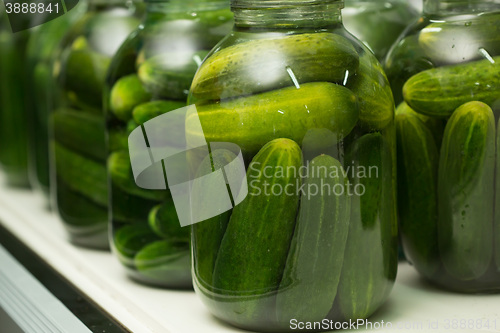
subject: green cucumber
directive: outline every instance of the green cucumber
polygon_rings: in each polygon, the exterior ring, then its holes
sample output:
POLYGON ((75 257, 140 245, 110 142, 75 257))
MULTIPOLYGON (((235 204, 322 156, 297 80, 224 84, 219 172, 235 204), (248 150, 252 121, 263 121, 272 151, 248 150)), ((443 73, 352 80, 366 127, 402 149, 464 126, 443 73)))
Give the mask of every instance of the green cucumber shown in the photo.
POLYGON ((484 55, 479 51, 482 49, 486 50, 489 54, 494 55, 500 54, 500 16, 497 12, 493 14, 477 15, 473 18, 460 16, 456 19, 450 19, 434 21, 421 30, 419 37, 419 44, 426 54, 429 57, 439 65, 462 63, 482 59, 484 55))
POLYGON ((146 89, 157 98, 161 97, 164 98, 184 101, 187 99, 190 87, 194 76, 199 66, 208 53, 208 51, 200 51, 190 54, 183 52, 176 52, 164 53, 153 57, 147 60, 139 66, 138 73, 139 78, 146 89))
POLYGON ((190 238, 190 227, 181 227, 174 203, 172 199, 168 198, 164 203, 153 208, 150 213, 148 219, 149 225, 154 232, 161 237, 173 241, 178 241, 189 242, 190 238))
POLYGON ((95 203, 105 207, 108 206, 107 174, 105 165, 85 157, 66 148, 55 142, 53 144, 53 154, 55 161, 57 176, 72 190, 81 194, 95 203))
POLYGON ((136 107, 132 112, 133 118, 137 124, 142 125, 146 122, 156 117, 166 113, 186 106, 186 102, 174 101, 166 101, 161 100, 157 101, 154 101, 147 103, 142 104, 136 107))
POLYGON ((398 255, 393 253, 396 248, 395 237, 391 234, 395 221, 393 201, 394 186, 392 166, 393 162, 392 155, 384 138, 380 133, 371 133, 365 135, 353 142, 346 152, 345 168, 349 176, 352 187, 350 227, 337 297, 340 310, 345 320, 367 318, 384 302, 390 290, 397 265, 397 260, 391 260, 398 255))
POLYGON ((493 62, 487 59, 458 65, 441 67, 424 71, 413 76, 406 82, 403 88, 403 95, 405 100, 412 109, 425 115, 436 117, 448 117, 459 107, 467 102, 478 101, 491 105, 500 99, 500 56, 493 58, 493 62))
POLYGON ((56 141, 62 144, 72 150, 88 157, 96 159, 100 161, 105 161, 107 154, 105 144, 105 127, 104 120, 99 116, 70 109, 59 109, 51 115, 52 121, 53 134, 56 141))
POLYGON ((355 75, 348 80, 347 87, 358 97, 360 113, 359 116, 359 122, 362 127, 370 131, 377 130, 381 130, 393 122, 394 118, 394 101, 391 89, 383 70, 382 67, 371 53, 366 52, 360 59, 359 69, 355 75))
POLYGON ((497 126, 496 156, 496 187, 495 194, 496 192, 495 217, 495 251, 496 265, 498 270, 500 270, 500 119, 497 126))
POLYGON ((107 222, 108 212, 106 207, 100 206, 80 194, 73 191, 63 182, 58 182, 57 187, 58 213, 60 214, 66 228, 73 234, 79 234, 93 232, 98 233, 107 232, 107 222))
POLYGON ((141 82, 136 74, 133 74, 120 78, 114 85, 110 94, 110 111, 120 120, 125 122, 132 118, 132 111, 136 106, 149 101, 153 97, 143 87, 141 82))
POLYGON ((398 114, 403 115, 409 115, 417 117, 431 132, 433 136, 437 146, 438 150, 440 149, 444 132, 445 125, 445 121, 440 118, 430 117, 417 112, 410 108, 406 102, 402 102, 396 109, 396 117, 398 114))
POLYGON ((350 196, 348 196, 348 179, 344 177, 344 169, 338 160, 326 155, 321 155, 313 159, 309 167, 308 176, 305 181, 308 193, 302 195, 297 223, 288 256, 276 303, 278 321, 289 327, 290 319, 296 319, 300 321, 320 321, 327 317, 335 299, 340 278, 349 228, 350 210, 350 196), (319 193, 313 193, 313 185, 319 193))
POLYGON ((128 134, 126 130, 119 128, 114 128, 107 131, 108 138, 108 149, 112 152, 123 150, 128 150, 128 134))
POLYGON ((358 122, 359 110, 356 96, 348 89, 342 86, 326 82, 303 84, 300 89, 290 87, 253 96, 240 98, 220 103, 197 106, 197 113, 189 114, 186 120, 186 137, 189 145, 190 140, 207 140, 207 142, 231 142, 239 145, 244 153, 254 154, 268 142, 276 138, 285 137, 295 141, 300 145, 308 130, 315 128, 325 128, 333 132, 338 141, 348 135, 358 122), (199 121, 203 127, 203 132, 199 132, 199 121))
POLYGON ((159 283, 177 287, 191 287, 191 263, 189 246, 189 242, 178 242, 167 240, 159 240, 151 243, 142 248, 135 256, 134 261, 136 267, 142 279, 146 278, 152 283, 159 283))
POLYGON ((439 256, 437 229, 438 220, 437 195, 437 182, 439 159, 439 150, 432 132, 420 118, 425 117, 413 111, 403 103, 397 110, 396 117, 398 172, 398 190, 399 198, 398 202, 399 218, 406 256, 424 276, 430 277, 438 270, 439 256))
MULTIPOLYGON (((199 284, 208 289, 212 289, 213 277, 213 272, 220 245, 228 224, 231 213, 229 210, 214 217, 192 225, 192 235, 194 262, 194 272, 199 284)), ((223 168, 231 162, 236 159, 236 155, 230 151, 225 149, 217 149, 204 159, 200 165, 197 177, 203 176, 206 170, 212 170, 212 172, 223 168)), ((209 208, 213 201, 197 197, 197 193, 203 193, 194 188, 192 192, 194 197, 192 200, 193 204, 193 211, 204 212, 209 208)), ((210 186, 209 181, 213 181, 214 186, 222 179, 217 178, 212 178, 203 182, 202 186, 210 186)))
POLYGON ((113 241, 113 249, 119 260, 126 266, 131 268, 135 268, 134 262, 134 258, 140 250, 149 244, 154 242, 160 240, 149 228, 147 225, 141 224, 134 224, 132 225, 127 225, 120 228, 114 232, 113 241))
POLYGON ((85 50, 71 50, 63 63, 65 69, 61 72, 60 81, 63 88, 69 92, 73 93, 80 102, 101 109, 102 105, 102 98, 107 70, 110 63, 111 58, 98 53, 85 50))
POLYGON ((112 220, 122 223, 132 223, 139 222, 144 223, 145 219, 153 208, 158 205, 158 201, 145 199, 146 198, 131 195, 123 191, 115 185, 111 183, 110 192, 111 207, 112 209, 110 213, 112 220))
POLYGON ((294 85, 294 78, 300 84, 323 81, 337 83, 343 82, 348 75, 352 75, 357 71, 359 63, 359 56, 350 41, 344 37, 331 33, 308 33, 265 39, 260 39, 243 42, 220 50, 209 57, 200 68, 193 82, 191 93, 195 99, 216 100, 264 92, 294 85))
POLYGON ((215 265, 213 277, 213 285, 220 298, 228 297, 226 302, 221 303, 218 312, 219 317, 228 318, 242 325, 253 325, 256 319, 265 323, 267 318, 271 318, 274 300, 282 277, 295 225, 295 220, 299 202, 300 177, 297 172, 302 165, 302 154, 300 148, 294 141, 286 139, 275 139, 264 146, 250 163, 247 176, 249 192, 246 198, 234 208, 226 231, 222 239, 215 265), (273 195, 272 188, 279 190, 288 190, 287 195, 273 195), (283 172, 279 177, 274 177, 274 173, 281 170, 292 170, 283 172))
POLYGON ((492 259, 493 245, 494 193, 495 144, 495 123, 493 113, 490 107, 480 102, 470 102, 461 106, 453 113, 446 126, 440 158, 438 188, 439 210, 439 219, 438 230, 441 259, 447 271, 456 279, 465 281, 478 279, 487 271, 492 259))
POLYGON ((123 191, 132 195, 142 197, 146 199, 155 200, 159 201, 165 199, 169 194, 164 190, 155 190, 143 189, 136 185, 132 171, 132 168, 129 154, 125 151, 119 151, 111 154, 108 159, 108 168, 110 177, 113 183, 114 184, 123 191))

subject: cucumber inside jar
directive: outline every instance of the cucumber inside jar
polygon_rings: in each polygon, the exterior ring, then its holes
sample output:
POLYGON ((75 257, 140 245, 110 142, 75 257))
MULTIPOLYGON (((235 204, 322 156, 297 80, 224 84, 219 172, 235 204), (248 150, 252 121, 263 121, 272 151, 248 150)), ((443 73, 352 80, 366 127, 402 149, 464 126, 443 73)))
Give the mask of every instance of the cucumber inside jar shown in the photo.
MULTIPOLYGON (((232 24, 232 14, 225 1, 202 2, 188 0, 181 4, 176 1, 156 1, 146 2, 147 12, 142 25, 128 38, 112 61, 106 84, 106 113, 108 141, 108 172, 112 185, 110 190, 112 230, 112 248, 124 266, 128 275, 138 282, 160 287, 179 289, 192 289, 190 245, 191 239, 190 227, 181 227, 168 185, 155 190, 138 186, 133 176, 128 137, 137 128, 144 130, 146 146, 150 137, 177 137, 184 132, 184 128, 173 129, 175 133, 167 131, 159 125, 154 133, 145 124, 149 122, 155 122, 155 118, 186 106, 189 89, 198 67, 209 52, 229 30, 232 24)), ((155 155, 155 149, 146 148, 141 156, 132 156, 133 161, 150 158, 149 151, 155 155)), ((155 166, 163 168, 165 164, 159 163, 155 166)), ((165 182, 163 171, 161 182, 165 182)))
POLYGON ((498 255, 497 219, 499 186, 495 155, 498 118, 500 114, 500 76, 498 40, 500 5, 479 0, 466 9, 458 2, 440 8, 438 0, 426 2, 425 15, 403 34, 387 58, 386 66, 395 96, 403 96, 405 112, 397 116, 399 149, 398 160, 402 173, 399 179, 399 213, 406 256, 420 273, 432 282, 444 288, 460 292, 498 292, 500 288, 496 259, 498 255), (420 165, 418 173, 419 183, 409 172, 414 168, 413 164, 420 165), (428 202, 418 214, 427 214, 417 220, 415 210, 424 202, 428 202))
MULTIPOLYGON (((240 204, 212 219, 195 224, 192 229, 194 287, 200 298, 214 315, 233 325, 250 330, 291 331, 290 320, 319 321, 325 318, 341 321, 369 316, 386 300, 395 278, 397 262, 397 233, 395 207, 395 168, 394 105, 389 85, 380 65, 369 51, 340 28, 319 32, 301 31, 290 33, 247 32, 237 29, 210 54, 196 74, 190 93, 190 100, 197 106, 197 114, 186 117, 187 143, 206 139, 208 143, 223 142, 236 143, 240 148, 245 162, 248 194, 240 204), (311 193, 319 186, 346 190, 341 194, 311 193), (357 173, 360 169, 371 168, 374 177, 357 173), (356 198, 353 192, 362 188, 366 189, 356 198), (204 133, 195 126, 198 120, 204 133)), ((222 153, 215 151, 211 154, 215 162, 222 153)), ((234 199, 241 197, 231 192, 234 199)))
POLYGON ((54 175, 52 187, 54 203, 73 243, 82 246, 100 249, 109 249, 108 230, 108 187, 106 164, 107 158, 105 142, 105 124, 102 112, 103 94, 106 76, 112 57, 118 47, 132 30, 138 26, 139 22, 134 16, 134 7, 132 2, 121 1, 109 3, 98 0, 91 0, 84 16, 73 25, 66 34, 54 60, 53 71, 56 81, 55 99, 51 102, 52 112, 49 118, 50 124, 51 169, 54 175), (73 197, 81 197, 77 200, 67 200, 66 196, 69 190, 73 197), (79 202, 88 209, 78 209, 74 206, 79 202), (87 229, 95 231, 90 233, 87 229))

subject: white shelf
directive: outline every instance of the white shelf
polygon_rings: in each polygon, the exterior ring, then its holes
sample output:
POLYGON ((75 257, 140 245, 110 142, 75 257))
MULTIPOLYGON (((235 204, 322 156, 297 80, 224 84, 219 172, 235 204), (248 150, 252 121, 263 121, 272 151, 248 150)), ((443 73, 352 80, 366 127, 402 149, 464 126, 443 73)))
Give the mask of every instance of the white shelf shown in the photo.
MULTIPOLYGON (((118 262, 110 253, 77 248, 67 242, 65 232, 56 216, 44 209, 44 198, 27 190, 9 189, 0 184, 0 218, 5 227, 37 253, 56 270, 124 326, 132 332, 162 332, 182 333, 205 332, 209 333, 242 332, 223 323, 211 316, 193 292, 156 289, 137 284, 126 277, 122 268, 118 262)), ((469 295, 455 294, 436 289, 422 282, 414 270, 406 263, 401 263, 397 280, 389 301, 369 320, 373 323, 383 321, 392 323, 392 331, 411 332, 500 332, 500 295, 469 295), (489 321, 489 329, 484 328, 446 329, 447 320, 481 320, 484 326, 489 321), (429 328, 429 323, 439 323, 438 329, 429 328), (405 328, 397 328, 403 324, 410 325, 405 328)), ((4 183, 0 174, 0 183, 4 183)), ((381 332, 390 330, 377 330, 381 332)))

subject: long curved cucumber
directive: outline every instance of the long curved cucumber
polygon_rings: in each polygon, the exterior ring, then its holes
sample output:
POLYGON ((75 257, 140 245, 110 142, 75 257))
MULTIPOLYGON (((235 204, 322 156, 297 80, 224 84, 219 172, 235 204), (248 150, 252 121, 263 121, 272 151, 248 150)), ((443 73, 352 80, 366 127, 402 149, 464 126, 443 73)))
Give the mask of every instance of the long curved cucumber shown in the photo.
POLYGON ((74 151, 91 158, 101 161, 105 161, 107 156, 105 144, 105 124, 103 119, 99 116, 71 109, 59 109, 51 115, 53 133, 55 140, 74 151))
POLYGON ((344 175, 344 169, 338 160, 326 155, 320 155, 312 160, 305 183, 305 187, 309 192, 301 197, 301 202, 294 234, 276 301, 278 321, 289 327, 290 319, 296 319, 300 321, 321 321, 326 317, 332 306, 337 293, 337 289, 340 278, 349 228, 350 212, 350 198, 348 194, 348 180, 344 175), (314 193, 312 188, 320 190, 314 193))
POLYGON ((220 304, 219 316, 231 318, 242 325, 251 325, 255 320, 264 321, 273 314, 275 295, 282 277, 294 229, 299 200, 300 177, 297 172, 302 165, 302 154, 299 146, 294 141, 287 139, 276 139, 265 145, 254 158, 250 164, 247 176, 249 188, 248 196, 234 209, 220 246, 214 269, 213 284, 219 299, 227 298, 226 302, 220 304), (280 178, 270 174, 277 172, 281 169, 293 171, 285 172, 280 178), (276 190, 289 191, 285 194, 273 195, 272 188, 276 190))
POLYGON ((187 288, 191 286, 191 272, 190 268, 191 264, 189 242, 182 242, 167 240, 160 240, 146 245, 135 255, 134 260, 135 266, 143 278, 149 279, 153 283, 156 281, 173 286, 181 288, 187 288))
POLYGON ((437 182, 439 159, 439 151, 434 137, 430 129, 420 119, 418 114, 412 111, 408 113, 407 106, 398 108, 396 115, 398 174, 398 193, 399 197, 398 204, 399 218, 406 256, 424 276, 430 277, 438 270, 439 252, 437 230, 438 219, 437 196, 437 182))
POLYGON ((412 109, 425 115, 436 117, 448 117, 459 107, 465 103, 473 101, 480 101, 491 106, 500 99, 500 55, 491 59, 487 59, 468 63, 431 69, 419 73, 411 77, 405 84, 403 88, 403 93, 404 99, 412 109))
MULTIPOLYGON (((199 284, 210 290, 213 283, 213 274, 216 258, 231 215, 231 211, 226 211, 217 216, 195 224, 192 227, 192 235, 194 262, 194 271, 199 284)), ((230 151, 225 149, 217 149, 204 159, 201 164, 197 176, 201 177, 204 170, 208 169, 215 171, 223 168, 229 163, 236 159, 236 155, 230 151)), ((197 197, 198 190, 193 189, 193 205, 191 209, 202 212, 211 207, 204 207, 213 203, 212 201, 197 197)), ((210 181, 213 181, 215 186, 217 181, 222 181, 222 179, 212 178, 210 181)), ((210 186, 207 180, 202 186, 210 186)))
POLYGON ((449 120, 446 126, 440 158, 438 188, 439 210, 439 219, 438 230, 441 259, 447 271, 456 279, 465 281, 478 279, 486 272, 492 260, 493 248, 494 189, 495 147, 495 123, 493 113, 490 107, 480 102, 471 102, 465 104, 457 109, 449 120))
POLYGON ((240 43, 221 50, 212 55, 202 64, 193 81, 191 92, 195 99, 217 100, 253 94, 293 86, 295 81, 301 84, 320 81, 340 83, 347 77, 354 74, 358 68, 359 62, 359 56, 349 40, 339 35, 326 33, 307 33, 274 38, 253 40, 240 43))
POLYGON ((102 206, 107 207, 108 203, 107 174, 105 165, 85 157, 66 148, 60 144, 53 142, 53 150, 56 168, 57 177, 63 181, 72 190, 81 194, 87 198, 102 206))
POLYGON ((326 82, 303 84, 299 90, 294 87, 285 88, 253 96, 240 98, 225 102, 197 106, 197 113, 189 114, 186 120, 186 139, 188 143, 192 140, 199 142, 206 139, 207 142, 231 142, 240 146, 243 152, 253 155, 268 142, 276 138, 288 138, 295 141, 300 145, 308 130, 316 128, 325 128, 329 130, 340 140, 349 134, 358 122, 359 110, 356 96, 348 89, 342 86, 326 82), (198 122, 202 123, 203 133, 199 129, 198 122))
POLYGON ((348 172, 352 186, 350 226, 342 272, 337 296, 340 309, 344 319, 354 319, 367 318, 384 302, 390 290, 397 263, 390 258, 393 254, 395 246, 395 241, 392 235, 393 215, 395 203, 393 199, 394 188, 392 165, 393 161, 390 149, 380 133, 371 133, 363 136, 352 143, 346 152, 345 168, 350 167, 348 172))

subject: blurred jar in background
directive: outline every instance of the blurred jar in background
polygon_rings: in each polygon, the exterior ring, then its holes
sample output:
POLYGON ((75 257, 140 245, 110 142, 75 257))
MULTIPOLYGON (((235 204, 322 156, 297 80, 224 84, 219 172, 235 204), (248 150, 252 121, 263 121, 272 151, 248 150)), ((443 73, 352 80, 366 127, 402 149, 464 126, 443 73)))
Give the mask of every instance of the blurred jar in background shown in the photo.
POLYGON ((372 0, 368 1, 358 0, 345 0, 345 7, 342 12, 344 25, 346 29, 354 35, 372 50, 381 63, 387 54, 390 48, 404 30, 412 21, 418 17, 418 13, 408 0, 372 0))
POLYGON ((462 292, 500 292, 500 130, 498 123, 500 116, 500 2, 496 0, 425 0, 422 16, 397 41, 386 59, 386 71, 397 103, 401 103, 396 112, 396 123, 398 147, 398 205, 402 239, 406 256, 422 276, 444 288, 462 292))
POLYGON ((56 97, 49 120, 51 187, 52 200, 73 243, 81 246, 104 249, 109 249, 108 234, 108 191, 106 171, 105 128, 102 108, 105 79, 111 59, 125 39, 139 25, 133 1, 117 0, 110 1, 100 0, 89 0, 88 9, 84 16, 74 24, 67 34, 54 63, 53 74, 57 82, 56 97))
POLYGON ((29 186, 27 166, 28 155, 25 99, 26 95, 25 84, 25 75, 26 71, 25 60, 26 47, 30 32, 29 30, 24 30, 16 33, 12 33, 3 2, 0 5, 1 10, 0 15, 2 22, 2 27, 0 31, 0 165, 5 174, 6 181, 9 185, 18 186, 29 186))
MULTIPOLYGON (((166 188, 155 190, 140 188, 135 182, 129 155, 129 134, 150 120, 186 105, 189 88, 199 65, 209 52, 232 28, 233 18, 228 1, 222 0, 199 1, 195 0, 145 0, 147 13, 142 25, 129 37, 113 60, 107 83, 108 96, 107 100, 108 172, 110 183, 112 234, 112 249, 131 277, 143 283, 170 288, 188 288, 192 286, 189 242, 190 238, 190 227, 181 227, 170 191, 166 188)), ((162 130, 159 135, 168 136, 169 132, 162 130)), ((150 183, 159 184, 157 180, 151 179, 150 183)))
MULTIPOLYGON (((33 29, 27 47, 27 76, 26 85, 27 97, 25 101, 29 119, 27 123, 28 129, 28 146, 29 150, 28 161, 29 180, 31 186, 35 189, 42 191, 48 198, 50 182, 49 178, 48 125, 49 109, 54 97, 54 80, 52 74, 53 61, 58 47, 69 28, 85 13, 87 5, 85 1, 80 1, 77 6, 66 14, 33 29)), ((73 38, 69 34, 66 39, 73 38)))

